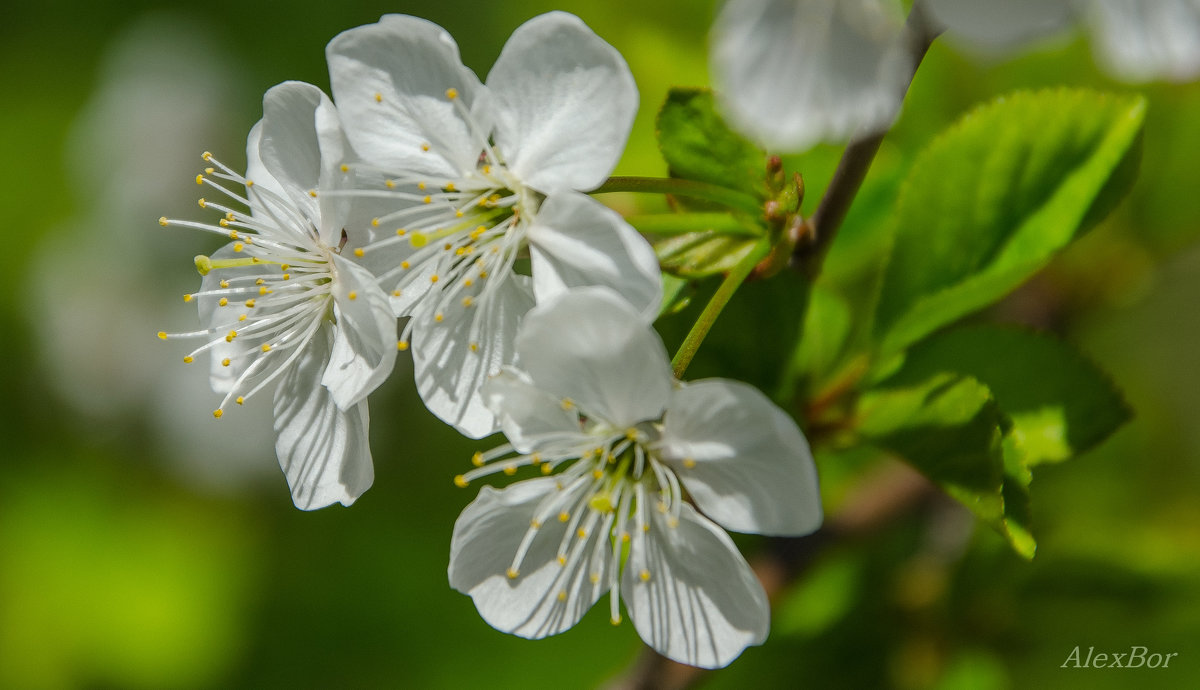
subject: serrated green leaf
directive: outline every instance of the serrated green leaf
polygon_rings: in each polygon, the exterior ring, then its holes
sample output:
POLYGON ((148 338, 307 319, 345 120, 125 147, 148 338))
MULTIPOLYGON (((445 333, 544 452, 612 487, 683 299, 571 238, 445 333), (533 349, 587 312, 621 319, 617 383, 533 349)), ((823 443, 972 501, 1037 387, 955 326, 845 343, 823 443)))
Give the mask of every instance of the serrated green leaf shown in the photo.
POLYGON ((898 205, 895 241, 876 314, 876 327, 885 353, 898 351, 951 322, 999 299, 1041 268, 1059 250, 1101 217, 1128 188, 1136 168, 1145 103, 1141 96, 1109 95, 1088 90, 1061 90, 1019 93, 973 111, 940 137, 918 157, 903 188, 898 205))
POLYGON ((915 381, 939 373, 953 373, 969 375, 987 385, 996 402, 1013 423, 1012 437, 1024 465, 1031 467, 1040 463, 1066 460, 1100 443, 1131 417, 1131 411, 1120 393, 1104 373, 1068 344, 1051 336, 1013 328, 984 325, 958 328, 935 335, 911 349, 906 355, 902 375, 915 381))
MULTIPOLYGON (((1015 551, 1026 558, 1032 558, 1036 545, 1028 529, 1027 474, 1007 472, 1005 454, 1006 434, 1012 425, 994 401, 986 385, 968 376, 953 374, 940 374, 914 382, 906 378, 892 379, 863 395, 859 405, 859 431, 870 443, 899 455, 1006 538, 1015 551)), ((1013 468, 1022 468, 1018 461, 1013 468)))
POLYGON ((712 90, 696 88, 676 88, 671 90, 658 114, 656 125, 659 148, 668 165, 670 176, 705 182, 748 193, 761 200, 766 196, 765 173, 766 155, 753 144, 729 128, 715 109, 712 90))

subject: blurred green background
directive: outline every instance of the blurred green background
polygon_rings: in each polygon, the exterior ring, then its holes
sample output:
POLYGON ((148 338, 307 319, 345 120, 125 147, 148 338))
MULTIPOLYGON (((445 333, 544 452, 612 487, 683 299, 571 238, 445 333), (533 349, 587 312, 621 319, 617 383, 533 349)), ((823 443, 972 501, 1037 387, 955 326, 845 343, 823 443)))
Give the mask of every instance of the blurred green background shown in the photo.
MULTIPOLYGON (((8 6, 0 31, 0 201, 4 252, 0 252, 0 454, 0 688, 385 687, 591 687, 618 680, 637 659, 641 645, 629 624, 613 630, 602 610, 559 638, 532 643, 495 632, 479 619, 469 599, 448 589, 444 572, 453 520, 472 495, 450 483, 477 448, 429 415, 414 396, 406 361, 372 401, 376 484, 352 509, 294 510, 272 452, 269 409, 244 409, 216 423, 201 365, 184 367, 179 350, 154 338, 156 330, 190 330, 196 315, 179 297, 197 284, 190 257, 216 248, 204 238, 156 225, 159 215, 201 218, 193 183, 204 149, 237 168, 244 163, 244 135, 261 113, 261 92, 287 78, 328 86, 322 46, 338 32, 392 12, 413 12, 439 23, 457 37, 466 63, 484 76, 512 28, 555 7, 575 12, 627 57, 642 93, 642 108, 620 173, 662 175, 653 140, 653 115, 669 86, 707 84, 704 43, 713 3, 676 1, 409 3, 86 2, 66 0, 8 6)), ((802 581, 779 598, 771 639, 707 681, 711 687, 1158 688, 1200 687, 1200 380, 1196 342, 1200 342, 1200 85, 1142 88, 1150 100, 1142 177, 1112 217, 989 316, 1055 330, 1109 370, 1138 413, 1135 421, 1086 457, 1040 471, 1032 488, 1040 553, 1028 564, 953 506, 921 511, 861 542, 825 550, 802 581), (1106 651, 1178 652, 1169 670, 1060 669, 1076 645, 1106 651)), ((1020 58, 979 63, 938 42, 931 52, 844 235, 873 243, 895 180, 924 142, 974 104, 1017 87, 1064 84, 1128 90, 1097 72, 1083 37, 1067 35, 1020 58)), ((804 158, 811 210, 836 160, 837 149, 821 148, 804 158)), ((818 459, 832 508, 855 476, 838 457, 818 459)), ((750 556, 763 542, 745 540, 750 556)))

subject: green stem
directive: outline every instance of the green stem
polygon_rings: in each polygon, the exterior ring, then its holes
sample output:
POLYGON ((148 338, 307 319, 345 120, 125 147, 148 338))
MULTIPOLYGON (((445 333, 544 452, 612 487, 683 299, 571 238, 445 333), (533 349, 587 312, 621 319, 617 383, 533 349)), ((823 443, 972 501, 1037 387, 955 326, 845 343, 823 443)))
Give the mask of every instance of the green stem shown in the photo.
POLYGON ((718 316, 740 286, 756 267, 771 251, 771 242, 769 238, 762 238, 746 256, 741 259, 727 275, 702 312, 683 342, 672 361, 672 367, 676 378, 681 378, 718 316))
POLYGON ((703 231, 707 231, 723 235, 758 236, 762 234, 744 225, 728 213, 663 213, 661 214, 643 214, 626 216, 625 220, 640 232, 657 235, 677 235, 703 231))
POLYGON ((630 192, 668 194, 693 198, 712 202, 733 209, 760 216, 763 211, 762 203, 753 196, 720 186, 692 180, 671 178, 627 177, 611 177, 591 193, 630 192))

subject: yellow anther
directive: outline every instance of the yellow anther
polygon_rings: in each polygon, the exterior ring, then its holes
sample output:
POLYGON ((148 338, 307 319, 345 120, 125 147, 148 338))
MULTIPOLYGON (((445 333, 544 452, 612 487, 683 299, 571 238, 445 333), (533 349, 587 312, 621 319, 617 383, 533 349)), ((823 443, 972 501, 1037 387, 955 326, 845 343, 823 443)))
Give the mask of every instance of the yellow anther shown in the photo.
POLYGON ((469 344, 469 348, 471 352, 478 352, 479 346, 478 342, 473 342, 469 344))
POLYGON ((222 363, 222 366, 226 367, 230 366, 231 362, 231 358, 224 358, 221 363, 222 363))
POLYGON ((453 88, 448 88, 445 93, 447 98, 451 100, 456 99, 458 95, 457 89, 453 88))
POLYGON ((253 299, 247 299, 244 304, 248 308, 254 308, 257 302, 253 299))
POLYGON ((234 240, 238 240, 239 238, 239 234, 236 230, 232 230, 229 234, 230 239, 234 240))
POLYGON ((284 271, 287 271, 290 267, 290 265, 286 263, 282 263, 284 264, 280 264, 280 269, 284 271))
POLYGON ((429 195, 427 195, 422 198, 423 203, 427 204, 431 204, 432 202, 432 197, 429 195))
POLYGON ((239 252, 243 251, 244 247, 244 243, 238 242, 234 244, 233 249, 234 252, 239 252))
POLYGON ((532 519, 530 523, 530 527, 533 529, 539 529, 542 525, 542 523, 535 519, 532 519))
POLYGON ((690 458, 685 458, 682 462, 683 466, 688 469, 692 469, 696 466, 696 462, 694 459, 689 457, 690 458))
POLYGON ((478 467, 482 467, 485 463, 481 452, 475 452, 472 457, 471 461, 474 466, 478 467))
POLYGON ((164 331, 160 331, 156 334, 159 339, 166 340, 168 339, 168 334, 164 331))
POLYGON ((189 364, 193 362, 194 358, 191 356, 186 356, 182 359, 185 364, 189 364))
POLYGON ((206 151, 202 153, 202 159, 206 161, 206 162, 211 161, 212 157, 211 153, 207 151, 206 151))
POLYGON ((219 306, 223 307, 228 305, 228 299, 224 297, 223 297, 219 299, 218 304, 219 306))
POLYGON ((198 174, 195 179, 196 183, 200 185, 204 183, 204 178, 203 174, 198 174))
POLYGON ((247 179, 245 184, 246 188, 253 187, 255 183, 253 180, 247 179))
POLYGON ((366 251, 362 248, 356 248, 354 251, 355 256, 360 258, 364 256, 365 252, 366 251))
POLYGON ((516 579, 519 575, 519 571, 511 567, 506 570, 506 574, 509 579, 516 579))
POLYGON ((565 555, 561 554, 557 556, 557 562, 558 562, 560 566, 565 566, 567 559, 565 555))
POLYGON ((460 218, 464 216, 464 212, 457 208, 455 214, 456 218, 460 218))
POLYGON ((238 396, 235 400, 236 404, 241 405, 243 405, 245 400, 244 401, 244 397, 240 396, 238 396))
POLYGON ((467 487, 469 483, 465 476, 461 474, 454 476, 454 483, 457 487, 462 488, 467 487))
POLYGON ((271 345, 266 343, 264 343, 261 347, 261 351, 265 353, 270 351, 271 349, 271 345))
POLYGON ((482 169, 483 174, 486 175, 490 175, 491 169, 490 165, 484 165, 482 169))
POLYGON ((626 439, 633 441, 633 440, 637 440, 638 436, 637 430, 633 428, 628 428, 625 434, 626 439))
POLYGON ((282 280, 286 281, 290 280, 291 277, 289 273, 285 273, 283 274, 282 275, 282 280))
POLYGON ((270 292, 265 286, 261 286, 259 289, 259 294, 260 296, 268 294, 268 292, 270 292))
POLYGON ((383 99, 383 97, 382 93, 377 92, 374 94, 374 98, 377 103, 381 103, 383 99))
POLYGON ((264 284, 264 279, 260 278, 255 281, 255 285, 256 285, 260 286, 264 284))
POLYGON ((621 624, 622 620, 621 616, 618 616, 611 618, 610 621, 612 625, 617 626, 621 624))
POLYGON ((447 192, 455 192, 456 188, 453 182, 448 182, 443 189, 447 192))
POLYGON ((512 476, 516 474, 517 470, 516 466, 512 464, 507 464, 502 470, 504 474, 508 476, 512 476))
POLYGON ((463 283, 464 287, 470 287, 474 284, 472 280, 468 278, 469 279, 465 279, 463 283))
POLYGON ((473 305, 474 300, 472 296, 467 296, 462 299, 462 305, 465 307, 469 307, 473 305))
POLYGON ((485 279, 489 276, 488 275, 487 271, 481 271, 479 275, 480 280, 485 279))
POLYGON ((455 250, 455 254, 456 256, 460 256, 464 255, 467 251, 467 247, 460 247, 455 250))
POLYGON ((579 528, 576 533, 578 538, 583 539, 587 538, 587 531, 583 528, 579 528))
POLYGON ((592 475, 595 479, 599 479, 603 478, 604 474, 603 470, 597 469, 592 471, 592 475))
POLYGON ((165 216, 161 216, 158 221, 160 225, 165 227, 169 224, 169 220, 165 216))
POLYGON ((218 221, 219 226, 224 227, 229 227, 229 223, 228 219, 223 218, 218 221))
POLYGON ((404 340, 397 340, 397 351, 406 351, 409 347, 408 341, 404 340))
POLYGON ((193 295, 191 294, 186 294, 182 296, 185 303, 189 302, 193 299, 193 295))
POLYGON ((248 315, 246 314, 243 314, 239 315, 238 320, 239 322, 243 322, 248 319, 248 315))
POLYGON ((430 148, 429 144, 425 143, 424 142, 421 146, 422 151, 427 152, 431 149, 430 148))
POLYGON ((547 475, 551 473, 553 469, 551 463, 547 462, 548 463, 543 464, 541 469, 543 474, 547 475))
POLYGON ((378 218, 373 218, 371 221, 371 225, 374 227, 378 227, 380 223, 380 219, 378 218))
POLYGON ((557 596, 559 602, 567 602, 568 594, 566 590, 560 590, 557 596))
POLYGON ((402 228, 398 228, 396 231, 396 235, 402 237, 407 233, 407 230, 402 228))
POLYGON ((678 519, 672 517, 668 519, 667 524, 669 528, 674 529, 678 527, 679 523, 678 519))
POLYGON ((198 201, 199 206, 202 208, 206 208, 206 201, 204 198, 200 198, 198 201))
POLYGON ((442 322, 444 319, 444 314, 440 312, 439 312, 435 314, 434 318, 435 322, 442 322))
POLYGON ((385 181, 385 186, 390 189, 394 189, 395 187, 395 181, 390 179, 389 179, 385 181))
POLYGON ((562 409, 567 410, 571 410, 575 408, 575 402, 569 398, 564 398, 561 402, 562 409))
POLYGON ((392 291, 392 296, 397 298, 401 297, 402 291, 398 289, 392 291))
POLYGON ((231 330, 226 336, 226 342, 232 342, 238 335, 237 330, 231 330))
POLYGON ((621 541, 624 543, 629 543, 631 538, 629 534, 629 533, 626 532, 621 534, 621 541))
POLYGON ((642 531, 644 532, 648 532, 650 531, 650 527, 649 523, 647 523, 642 525, 642 531))
POLYGON ((436 274, 432 274, 430 278, 430 282, 433 283, 437 283, 440 277, 436 274))
POLYGON ((213 413, 214 418, 220 419, 223 415, 223 410, 219 409, 215 409, 213 413))
POLYGON ((350 291, 347 296, 350 300, 355 300, 357 297, 357 292, 355 291, 350 291))
POLYGON ((319 195, 315 189, 313 190, 309 190, 308 194, 313 198, 315 198, 319 195))
POLYGON ((448 251, 452 249, 453 247, 453 243, 448 242, 443 245, 443 249, 444 251, 448 251))
POLYGON ((600 574, 594 572, 589 575, 589 579, 592 584, 597 584, 600 579, 600 574))
POLYGON ((421 190, 425 190, 427 186, 427 184, 423 181, 419 181, 417 185, 418 189, 421 190))
POLYGON ((644 582, 648 582, 651 576, 650 572, 644 569, 639 572, 639 578, 644 582))
POLYGON ((569 521, 570 517, 569 512, 563 511, 557 516, 560 522, 565 522, 569 521))
POLYGON ((343 173, 345 173, 349 172, 349 166, 345 164, 341 164, 340 168, 343 173))
POLYGON ((206 167, 204 170, 205 174, 211 175, 215 172, 215 168, 211 167, 206 167))

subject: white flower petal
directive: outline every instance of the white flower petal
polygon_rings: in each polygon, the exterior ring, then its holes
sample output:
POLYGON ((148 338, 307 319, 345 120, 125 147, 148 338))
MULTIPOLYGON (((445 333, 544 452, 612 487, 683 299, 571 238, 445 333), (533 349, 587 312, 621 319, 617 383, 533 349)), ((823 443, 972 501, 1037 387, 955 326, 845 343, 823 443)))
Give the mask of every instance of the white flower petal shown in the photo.
POLYGON ((727 534, 688 505, 682 504, 678 526, 669 527, 668 516, 651 510, 650 532, 634 531, 634 540, 622 578, 622 594, 634 626, 643 640, 660 654, 679 662, 703 668, 723 667, 733 661, 747 646, 761 644, 767 636, 769 625, 769 604, 763 588, 727 534))
POLYGON ((547 197, 527 233, 530 246, 535 295, 539 303, 571 287, 604 286, 613 289, 644 315, 647 322, 652 322, 659 311, 662 295, 661 274, 657 258, 651 245, 618 214, 586 195, 573 192, 565 192, 547 197))
POLYGON ((795 422, 756 388, 738 381, 710 379, 694 382, 674 391, 667 406, 662 437, 658 447, 661 458, 671 466, 702 512, 726 528, 740 532, 775 535, 806 535, 819 527, 823 517, 816 471, 808 445, 795 422))
POLYGON ((475 306, 461 307, 459 302, 451 302, 442 322, 437 321, 427 308, 411 318, 419 320, 414 326, 412 347, 415 378, 419 392, 428 409, 441 419, 471 438, 479 438, 494 432, 497 425, 495 417, 485 405, 479 391, 489 377, 514 360, 514 340, 520 318, 533 306, 533 298, 526 277, 515 275, 488 278, 503 281, 486 300, 476 298, 475 306), (478 313, 465 313, 467 309, 478 313))
POLYGON ((986 52, 998 52, 1064 30, 1073 20, 1070 0, 1007 0, 1000 2, 993 0, 925 0, 924 6, 936 24, 947 29, 947 37, 970 48, 986 52))
POLYGON ((619 427, 658 418, 667 402, 673 380, 670 363, 661 340, 640 313, 615 293, 605 288, 579 288, 561 294, 534 308, 526 317, 516 341, 518 364, 539 388, 575 403, 585 413, 619 427))
POLYGON ((765 144, 771 151, 802 151, 821 141, 844 141, 852 136, 886 129, 897 115, 911 61, 904 49, 904 34, 899 16, 879 0, 731 0, 725 4, 713 27, 711 67, 718 98, 736 128, 765 144))
POLYGON ((274 178, 280 182, 292 203, 303 211, 320 232, 322 241, 328 246, 337 246, 349 203, 345 197, 314 197, 312 193, 338 186, 344 174, 339 169, 349 150, 334 104, 320 89, 308 83, 292 81, 282 83, 268 90, 263 99, 263 114, 260 150, 262 163, 274 178))
MULTIPOLYGON (((266 192, 277 195, 285 200, 291 198, 284 185, 269 172, 261 157, 261 148, 263 121, 259 120, 252 128, 247 139, 247 167, 245 178, 254 184, 246 191, 248 199, 255 200, 261 198, 260 194, 266 192)), ((252 215, 261 215, 265 209, 260 208, 256 209, 252 206, 251 211, 252 215)))
POLYGON ((479 111, 474 101, 488 97, 475 74, 462 65, 456 42, 441 27, 422 19, 401 15, 385 15, 379 22, 344 31, 333 39, 326 49, 334 96, 353 147, 377 165, 392 170, 456 179, 464 172, 474 169, 487 132, 474 132, 446 91, 453 88, 463 108, 479 111))
POLYGON ((1195 78, 1200 72, 1200 3, 1195 0, 1090 0, 1088 7, 1097 59, 1114 75, 1131 82, 1142 82, 1160 79, 1183 81, 1195 78))
POLYGON ((275 411, 276 451, 290 488, 295 506, 307 511, 339 502, 349 507, 372 484, 374 476, 368 441, 368 410, 365 401, 345 411, 337 407, 330 392, 320 383, 329 354, 331 335, 320 331, 309 342, 300 358, 284 375, 275 394, 275 411))
POLYGON ((638 105, 638 93, 632 74, 622 56, 587 27, 577 16, 561 12, 552 12, 535 17, 516 29, 509 39, 486 80, 496 102, 496 142, 510 169, 526 184, 544 193, 567 189, 589 190, 599 186, 614 168, 623 151, 638 105))
POLYGON ((345 411, 366 398, 368 394, 381 384, 391 372, 396 358, 396 319, 392 313, 387 296, 378 286, 369 271, 338 255, 331 255, 337 277, 333 284, 336 323, 334 343, 329 362, 322 377, 322 384, 329 389, 337 406, 345 411))
POLYGON ((466 507, 455 523, 448 572, 450 585, 457 590, 470 595, 484 620, 499 630, 528 638, 540 638, 559 633, 573 626, 607 589, 607 577, 600 577, 593 584, 591 574, 607 574, 611 553, 606 534, 599 530, 574 544, 581 556, 561 566, 557 559, 557 551, 568 525, 556 519, 548 520, 538 528, 523 560, 517 578, 509 578, 507 573, 541 502, 558 491, 555 478, 540 478, 518 482, 501 491, 485 486, 474 501, 466 507))
POLYGON ((578 437, 580 447, 588 447, 588 437, 581 433, 578 413, 574 410, 564 408, 559 399, 535 386, 519 372, 511 368, 506 368, 485 383, 481 391, 485 404, 496 416, 505 435, 516 450, 521 453, 534 452, 547 443, 578 437))

